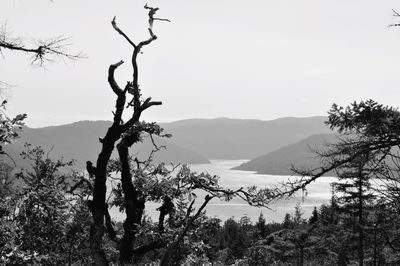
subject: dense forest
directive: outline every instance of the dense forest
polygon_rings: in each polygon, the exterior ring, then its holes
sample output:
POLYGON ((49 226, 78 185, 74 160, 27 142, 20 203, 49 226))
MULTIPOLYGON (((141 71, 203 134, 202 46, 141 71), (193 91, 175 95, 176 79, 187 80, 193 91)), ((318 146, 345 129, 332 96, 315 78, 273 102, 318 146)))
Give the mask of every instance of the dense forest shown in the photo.
MULTIPOLYGON (((87 159, 85 169, 76 170, 76 161, 50 157, 52 151, 26 143, 18 159, 7 153, 5 147, 13 143, 21 133, 27 114, 8 117, 6 110, 7 100, 2 101, 0 117, 0 264, 6 265, 400 265, 400 112, 397 108, 383 105, 371 100, 354 102, 344 107, 334 104, 328 112, 326 124, 335 134, 334 140, 315 152, 320 164, 307 167, 294 166, 291 170, 296 177, 272 187, 250 187, 228 188, 219 184, 219 177, 210 173, 196 173, 185 165, 161 163, 154 160, 155 154, 164 148, 156 140, 172 136, 155 122, 145 122, 141 117, 146 110, 162 105, 162 101, 154 101, 139 84, 139 69, 138 58, 144 49, 158 39, 153 27, 157 23, 171 22, 166 18, 156 16, 159 9, 146 4, 144 8, 148 15, 148 37, 140 42, 133 41, 117 22, 116 16, 111 21, 111 27, 130 49, 131 74, 123 87, 116 77, 120 66, 124 64, 123 60, 110 65, 106 74, 109 87, 115 101, 112 121, 100 138, 93 136, 98 142, 99 151, 94 162, 87 159), (336 175, 337 181, 332 184, 332 194, 330 203, 315 207, 311 217, 305 217, 300 203, 280 221, 268 222, 262 212, 254 224, 248 216, 223 221, 215 217, 208 217, 205 210, 210 201, 217 198, 226 201, 238 198, 255 208, 268 207, 277 200, 301 194, 306 197, 307 185, 326 175, 336 175), (141 158, 130 149, 142 142, 145 137, 151 141, 151 152, 147 158, 141 158), (155 222, 145 213, 148 202, 158 203, 158 218, 155 222), (125 216, 124 222, 117 222, 110 214, 110 208, 118 208, 125 216)), ((73 54, 67 52, 63 43, 66 39, 61 37, 40 43, 38 47, 28 48, 18 39, 12 37, 4 29, 0 35, 0 49, 33 55, 33 61, 40 65, 50 62, 56 57, 78 60, 84 57, 81 53, 73 54)))

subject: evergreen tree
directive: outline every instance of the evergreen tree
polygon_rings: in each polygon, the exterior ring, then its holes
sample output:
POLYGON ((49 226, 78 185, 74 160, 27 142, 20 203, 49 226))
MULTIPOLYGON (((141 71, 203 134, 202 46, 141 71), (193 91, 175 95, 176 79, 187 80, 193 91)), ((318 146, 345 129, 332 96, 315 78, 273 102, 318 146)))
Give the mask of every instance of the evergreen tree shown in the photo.
POLYGON ((306 223, 306 220, 303 218, 302 217, 304 213, 304 212, 301 207, 300 203, 297 203, 295 207, 295 211, 293 219, 293 223, 296 228, 305 223, 306 223))
POLYGON ((372 153, 367 152, 362 155, 358 155, 356 159, 342 166, 336 170, 340 182, 335 184, 336 191, 339 193, 338 202, 341 206, 342 211, 357 219, 356 222, 356 229, 358 232, 358 258, 360 266, 364 265, 364 250, 365 230, 364 228, 366 220, 365 218, 367 205, 370 204, 375 197, 371 190, 370 178, 374 171, 373 164, 374 159, 372 153))
POLYGON ((315 224, 318 220, 318 215, 319 217, 318 211, 316 207, 314 207, 314 209, 310 218, 309 219, 309 223, 311 224, 315 224))
POLYGON ((258 233, 259 237, 264 238, 268 235, 267 227, 266 225, 266 221, 264 217, 262 211, 259 216, 258 220, 256 224, 256 228, 258 229, 258 233))
POLYGON ((240 224, 236 222, 233 218, 231 218, 226 221, 225 221, 222 234, 222 247, 224 248, 228 248, 231 250, 235 257, 240 258, 244 255, 245 247, 245 241, 243 232, 241 229, 240 224))
POLYGON ((291 215, 288 213, 286 213, 284 219, 282 223, 282 228, 285 229, 289 229, 293 228, 293 223, 291 215))

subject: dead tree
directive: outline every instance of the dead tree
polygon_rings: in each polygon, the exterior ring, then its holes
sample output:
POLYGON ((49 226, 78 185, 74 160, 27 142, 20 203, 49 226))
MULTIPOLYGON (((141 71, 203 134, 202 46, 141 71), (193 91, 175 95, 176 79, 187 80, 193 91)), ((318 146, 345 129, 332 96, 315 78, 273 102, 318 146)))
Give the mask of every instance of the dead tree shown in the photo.
POLYGON ((119 155, 122 167, 121 176, 122 186, 125 194, 127 218, 124 225, 125 233, 120 245, 121 262, 128 262, 132 256, 133 230, 135 225, 140 221, 144 206, 137 191, 132 184, 132 178, 128 159, 129 155, 128 149, 135 143, 139 141, 141 130, 135 126, 139 121, 142 112, 148 108, 155 105, 161 105, 161 102, 156 101, 152 101, 150 97, 142 102, 138 81, 138 70, 137 57, 143 47, 149 44, 158 38, 153 33, 151 25, 148 29, 150 34, 150 38, 137 44, 136 44, 117 26, 115 16, 111 23, 114 29, 126 39, 133 46, 133 52, 131 61, 133 69, 133 79, 127 83, 123 89, 119 86, 114 77, 115 70, 124 63, 123 60, 109 67, 108 76, 108 81, 111 88, 117 97, 114 115, 112 124, 108 129, 105 137, 99 140, 102 147, 97 159, 96 168, 90 163, 86 164, 93 167, 87 167, 89 174, 95 176, 94 184, 93 199, 90 204, 90 208, 93 216, 93 223, 91 227, 90 240, 93 259, 96 265, 108 265, 105 253, 102 249, 102 240, 104 233, 104 220, 106 212, 106 195, 107 165, 115 146, 116 142, 120 140, 118 147, 119 155), (124 122, 121 117, 128 106, 134 110, 128 121, 124 122), (131 97, 131 101, 127 102, 127 97, 131 97))
MULTIPOLYGON (((115 70, 122 65, 123 61, 110 65, 108 73, 108 81, 111 88, 117 97, 113 121, 104 138, 100 138, 101 148, 95 167, 92 162, 87 162, 87 170, 90 176, 94 177, 93 198, 89 203, 93 218, 90 234, 91 251, 95 265, 108 265, 105 252, 102 248, 102 239, 106 229, 111 239, 115 241, 119 248, 121 264, 126 264, 138 259, 147 252, 164 247, 167 248, 162 264, 169 266, 172 262, 170 255, 175 253, 180 243, 189 230, 193 230, 193 224, 207 204, 213 198, 222 198, 228 201, 234 197, 240 197, 251 205, 259 207, 267 205, 273 197, 269 189, 258 189, 252 186, 246 189, 240 188, 236 190, 222 189, 218 184, 218 177, 207 174, 195 174, 183 165, 179 174, 174 174, 163 167, 155 167, 151 164, 152 154, 145 163, 130 157, 128 149, 142 140, 142 134, 165 136, 161 129, 156 123, 147 123, 140 121, 142 112, 154 105, 161 105, 160 101, 152 101, 150 97, 143 100, 138 80, 138 70, 137 57, 140 53, 142 48, 158 38, 153 32, 152 25, 155 20, 168 21, 164 19, 155 18, 155 12, 159 9, 146 6, 149 11, 149 38, 136 44, 116 24, 115 16, 111 23, 113 27, 133 48, 131 63, 133 68, 133 76, 123 89, 119 86, 114 77, 115 70), (121 175, 121 189, 120 193, 123 197, 123 203, 117 203, 125 209, 126 217, 124 224, 124 232, 122 238, 116 236, 111 224, 106 202, 106 183, 109 169, 107 168, 115 145, 117 148, 119 159, 117 172, 121 175), (159 238, 149 243, 135 243, 139 233, 146 200, 163 202, 160 208, 159 231, 159 238), (174 205, 173 200, 181 196, 185 197, 196 189, 200 189, 208 193, 203 203, 195 215, 191 216, 194 200, 190 205, 186 214, 179 218, 174 217, 174 205), (163 234, 165 215, 169 215, 168 226, 173 229, 176 234, 176 238, 163 234), (126 122, 122 120, 123 112, 130 109, 132 113, 126 122), (139 182, 152 184, 149 192, 139 182), (166 190, 162 185, 169 182, 166 190), (131 163, 136 162, 136 167, 131 163)), ((154 139, 150 137, 154 146, 154 139)))

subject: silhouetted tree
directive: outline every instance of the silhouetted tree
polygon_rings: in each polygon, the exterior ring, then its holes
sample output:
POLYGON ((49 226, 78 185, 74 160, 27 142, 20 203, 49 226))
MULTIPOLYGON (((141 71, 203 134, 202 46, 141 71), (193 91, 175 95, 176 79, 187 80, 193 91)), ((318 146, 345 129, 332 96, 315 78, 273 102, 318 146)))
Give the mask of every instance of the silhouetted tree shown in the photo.
POLYGON ((229 200, 237 196, 255 206, 266 206, 273 196, 268 189, 258 189, 254 186, 245 189, 241 188, 234 190, 221 188, 218 184, 218 177, 208 174, 196 174, 186 167, 168 169, 164 164, 156 165, 152 162, 153 153, 160 149, 152 136, 169 137, 157 123, 147 123, 140 120, 142 112, 155 105, 161 105, 160 101, 152 101, 151 97, 143 98, 142 91, 139 87, 139 76, 137 59, 143 48, 158 38, 153 32, 153 21, 158 20, 165 20, 154 17, 158 8, 153 8, 146 5, 145 9, 149 9, 149 38, 136 44, 117 25, 115 16, 111 22, 113 29, 127 41, 133 48, 131 62, 133 70, 132 80, 127 82, 124 88, 120 87, 114 77, 115 70, 122 65, 123 61, 110 65, 108 73, 108 81, 110 86, 117 98, 112 125, 108 128, 105 136, 99 139, 102 147, 95 164, 88 160, 86 169, 90 177, 94 180, 93 197, 88 204, 93 217, 93 221, 90 231, 90 240, 93 260, 96 265, 108 265, 106 254, 102 248, 103 236, 106 230, 111 240, 115 242, 119 249, 120 264, 137 263, 138 259, 148 252, 156 249, 165 248, 159 265, 170 265, 181 258, 176 255, 184 238, 196 225, 196 220, 202 216, 205 207, 214 197, 229 200), (106 183, 108 179, 116 180, 112 175, 120 176, 120 183, 112 190, 113 195, 112 204, 125 211, 126 217, 123 227, 123 236, 118 235, 113 226, 108 210, 109 206, 106 197, 107 188, 106 183), (143 218, 146 201, 160 202, 157 236, 149 238, 145 236, 154 235, 154 231, 144 231, 141 225, 143 218), (155 148, 146 161, 140 161, 130 155, 129 148, 141 141, 144 136, 149 136, 155 148), (196 198, 194 192, 197 188, 207 193, 202 203, 196 212, 194 205, 196 198), (118 152, 119 160, 110 160, 115 145, 118 152), (152 241, 138 241, 141 236, 152 241), (175 207, 174 202, 181 204, 175 207), (164 230, 167 224, 169 230, 164 230), (128 118, 123 121, 123 116, 128 118))
POLYGON ((258 220, 256 224, 257 230, 258 228, 258 233, 261 238, 265 238, 266 237, 268 233, 267 230, 266 221, 262 212, 261 212, 259 216, 258 220))
POLYGON ((334 143, 327 145, 328 151, 315 151, 321 158, 321 165, 313 169, 293 167, 292 171, 301 177, 286 182, 282 187, 276 190, 282 196, 292 195, 298 190, 305 189, 307 185, 313 182, 320 177, 348 163, 353 161, 367 153, 371 154, 377 162, 382 163, 385 159, 390 157, 397 158, 397 149, 400 145, 400 113, 397 108, 382 105, 372 100, 367 101, 355 102, 346 107, 340 107, 334 104, 329 112, 328 120, 326 123, 332 130, 336 130, 340 135, 337 145, 334 143))
MULTIPOLYGON (((397 153, 400 143, 400 112, 395 108, 381 105, 371 100, 365 102, 354 103, 347 107, 340 107, 334 104, 329 112, 328 120, 326 123, 331 129, 336 130, 339 134, 336 143, 327 144, 325 149, 316 152, 321 160, 320 166, 314 169, 300 168, 293 168, 294 172, 301 176, 297 179, 288 181, 279 191, 280 195, 291 195, 297 191, 306 188, 306 186, 321 176, 331 172, 336 172, 339 178, 348 181, 336 186, 342 194, 338 199, 347 200, 353 204, 357 216, 358 232, 358 244, 359 264, 362 265, 364 255, 363 246, 364 240, 363 219, 366 202, 372 198, 371 188, 368 180, 373 176, 383 176, 382 174, 386 173, 386 162, 397 157, 397 153)), ((350 207, 352 205, 348 203, 342 206, 350 207)), ((337 254, 347 253, 346 248, 344 248, 342 253, 337 254)))
POLYGON ((318 222, 318 215, 319 217, 318 211, 316 207, 314 207, 311 217, 309 218, 309 222, 310 224, 314 224, 314 223, 318 222))
MULTIPOLYGON (((153 124, 138 123, 142 112, 152 106, 161 104, 161 102, 153 101, 149 98, 142 100, 142 95, 139 87, 137 58, 143 47, 157 39, 152 30, 152 26, 149 27, 150 38, 136 44, 132 42, 129 37, 117 26, 115 16, 111 23, 113 28, 127 40, 133 49, 132 57, 133 77, 132 81, 128 82, 123 89, 119 86, 114 77, 115 70, 124 63, 123 60, 109 67, 108 76, 108 81, 111 88, 117 97, 113 121, 113 124, 108 129, 105 137, 100 139, 102 146, 95 166, 90 162, 87 163, 87 170, 90 175, 94 177, 94 182, 93 199, 90 203, 89 207, 93 216, 93 223, 91 229, 90 241, 92 246, 92 253, 94 261, 96 265, 108 265, 107 259, 105 254, 101 247, 104 230, 104 217, 109 216, 106 204, 106 193, 107 167, 116 142, 120 140, 118 144, 118 151, 120 160, 121 172, 121 186, 124 193, 125 207, 127 218, 124 224, 124 229, 125 233, 120 245, 120 255, 122 263, 128 262, 131 258, 133 254, 133 243, 134 237, 137 232, 137 225, 141 223, 144 206, 144 201, 141 194, 132 182, 132 175, 129 160, 129 153, 128 149, 135 143, 141 141, 141 133, 146 131, 151 134, 161 135, 161 129, 153 124), (122 117, 126 107, 131 107, 133 111, 129 119, 125 122, 122 117), (127 103, 127 98, 129 95, 133 98, 127 103)), ((109 224, 108 230, 114 238, 115 234, 109 224)))
POLYGON ((290 229, 294 227, 293 220, 292 221, 292 216, 288 213, 286 213, 284 217, 284 219, 282 223, 282 228, 286 229, 290 229))
POLYGON ((298 227, 306 223, 306 221, 303 217, 304 212, 301 207, 300 203, 298 202, 295 207, 295 212, 293 217, 293 221, 294 227, 298 227))
POLYGON ((359 266, 364 264, 364 243, 365 239, 364 232, 366 210, 376 196, 371 191, 370 179, 377 169, 375 169, 376 163, 369 153, 367 153, 359 156, 350 162, 336 169, 340 182, 335 183, 336 190, 339 194, 338 199, 338 203, 341 204, 341 210, 349 214, 354 217, 357 217, 358 245, 359 266))

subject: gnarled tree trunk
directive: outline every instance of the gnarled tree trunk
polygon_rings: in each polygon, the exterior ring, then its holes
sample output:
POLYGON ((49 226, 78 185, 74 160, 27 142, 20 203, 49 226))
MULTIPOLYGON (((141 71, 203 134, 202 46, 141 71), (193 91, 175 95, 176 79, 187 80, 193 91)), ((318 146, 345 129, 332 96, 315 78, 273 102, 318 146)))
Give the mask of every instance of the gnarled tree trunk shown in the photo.
POLYGON ((133 254, 133 247, 135 236, 138 231, 138 227, 141 222, 143 213, 145 206, 145 200, 141 197, 140 192, 135 187, 132 181, 132 177, 129 159, 129 148, 135 143, 139 141, 139 132, 134 132, 133 134, 125 135, 117 146, 118 151, 121 164, 121 178, 122 188, 125 199, 125 203, 126 219, 124 223, 124 235, 120 247, 120 261, 122 264, 131 262, 133 254))
POLYGON ((107 169, 107 165, 109 161, 116 142, 120 137, 122 132, 121 128, 121 119, 125 104, 126 98, 126 93, 127 89, 124 90, 120 89, 114 79, 114 70, 124 62, 122 60, 116 64, 110 66, 109 69, 108 80, 111 87, 117 96, 116 105, 116 109, 112 126, 108 129, 105 137, 99 141, 103 144, 96 163, 96 167, 93 167, 91 162, 87 162, 87 170, 92 177, 94 177, 94 185, 93 198, 89 205, 93 218, 93 222, 90 231, 90 242, 92 255, 95 265, 108 265, 108 263, 104 252, 102 249, 102 240, 104 232, 104 223, 106 203, 106 191, 107 169))
MULTIPOLYGON (((153 17, 158 8, 151 8, 146 5, 145 8, 150 9, 149 16, 149 28, 150 38, 137 44, 133 43, 124 32, 117 27, 114 17, 111 23, 114 29, 126 39, 133 47, 132 63, 133 69, 133 81, 127 83, 123 91, 118 85, 114 78, 114 71, 124 62, 122 61, 110 66, 108 74, 108 81, 112 89, 117 96, 115 113, 112 126, 108 129, 105 137, 99 141, 103 144, 96 163, 96 167, 93 167, 91 162, 87 162, 87 169, 89 173, 94 179, 94 184, 93 199, 90 203, 90 208, 93 218, 90 234, 90 239, 92 256, 96 265, 108 265, 105 253, 102 249, 102 240, 104 233, 104 226, 106 210, 106 196, 107 166, 117 141, 121 139, 118 145, 118 150, 122 166, 121 179, 125 200, 125 205, 127 216, 124 226, 125 233, 120 245, 120 257, 122 263, 129 262, 133 254, 133 242, 136 230, 141 220, 144 208, 144 199, 141 198, 139 191, 134 188, 130 171, 128 150, 134 143, 139 141, 140 132, 136 132, 132 133, 132 129, 139 120, 142 112, 153 105, 159 105, 162 103, 151 101, 150 97, 142 102, 138 82, 138 72, 137 57, 142 47, 149 44, 158 38, 152 33, 152 25, 154 20, 158 19, 153 17), (122 115, 125 109, 126 99, 127 92, 132 95, 132 100, 128 103, 127 107, 133 107, 133 113, 130 119, 124 123, 122 120, 122 115)), ((110 222, 106 225, 110 226, 110 222)))

